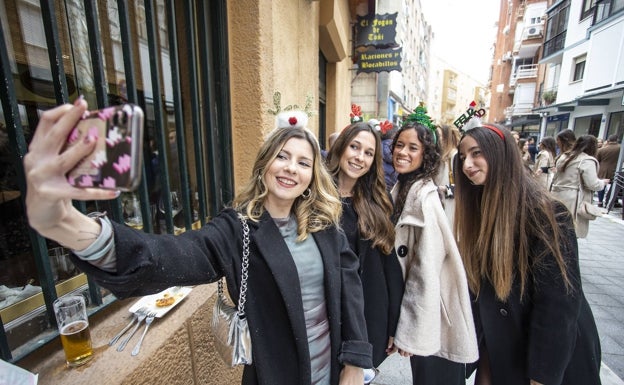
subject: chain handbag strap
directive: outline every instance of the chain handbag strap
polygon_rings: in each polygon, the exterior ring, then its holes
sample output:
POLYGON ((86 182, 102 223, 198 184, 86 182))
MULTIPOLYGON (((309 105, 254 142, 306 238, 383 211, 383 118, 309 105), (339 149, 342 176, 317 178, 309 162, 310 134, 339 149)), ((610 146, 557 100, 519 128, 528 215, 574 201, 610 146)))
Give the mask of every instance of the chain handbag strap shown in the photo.
MULTIPOLYGON (((239 293, 239 299, 237 309, 240 317, 244 317, 245 313, 244 309, 246 300, 247 285, 249 262, 249 228, 246 220, 240 213, 238 215, 242 225, 243 233, 242 269, 241 274, 241 283, 239 293)), ((224 297, 223 283, 223 279, 218 280, 218 295, 224 297)))

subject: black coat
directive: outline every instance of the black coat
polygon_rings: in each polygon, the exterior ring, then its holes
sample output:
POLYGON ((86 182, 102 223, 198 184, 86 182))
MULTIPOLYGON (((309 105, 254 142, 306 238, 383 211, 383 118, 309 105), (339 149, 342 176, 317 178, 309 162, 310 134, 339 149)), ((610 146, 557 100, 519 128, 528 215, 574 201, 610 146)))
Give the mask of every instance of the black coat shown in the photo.
POLYGON ((353 202, 352 198, 342 198, 343 208, 343 214, 341 220, 341 225, 346 234, 351 248, 356 254, 360 260, 359 270, 362 282, 364 298, 364 311, 368 336, 368 341, 373 345, 373 365, 377 368, 387 357, 386 349, 389 336, 393 337, 396 330, 404 288, 404 282, 401 267, 393 249, 390 255, 385 255, 377 248, 372 246, 372 240, 362 239, 358 229, 358 217, 352 206, 353 202))
MULTIPOLYGON (((571 293, 566 291, 560 270, 551 254, 546 254, 540 266, 534 268, 528 280, 524 298, 520 300, 519 279, 515 282, 510 296, 505 303, 496 298, 492 285, 487 281, 482 282, 479 298, 472 306, 481 350, 486 345, 490 363, 493 385, 528 385, 531 378, 545 385, 589 385, 600 384, 599 372, 601 361, 600 343, 593 315, 582 290, 576 234, 570 216, 566 215, 567 219, 560 224, 563 231, 562 245, 571 245, 562 248, 563 256, 567 264, 567 275, 572 284, 571 293)), ((531 255, 536 256, 545 251, 544 245, 534 242, 531 246, 531 255)), ((559 205, 558 212, 565 209, 559 205)))
MULTIPOLYGON (((245 366, 242 383, 246 385, 257 384, 277 385, 310 384, 311 378, 310 360, 300 284, 295 263, 274 221, 265 213, 258 223, 248 221, 250 229, 250 261, 246 309, 252 339, 253 365, 245 366)), ((154 293, 171 286, 185 286, 214 282, 224 275, 232 298, 238 300, 241 266, 242 231, 239 219, 233 210, 226 209, 200 230, 186 232, 178 236, 148 234, 132 230, 122 225, 114 224, 115 244, 117 255, 117 274, 109 274, 73 257, 73 261, 99 284, 109 289, 120 298, 154 293)), ((350 249, 343 233, 334 228, 312 233, 323 259, 325 293, 332 353, 331 384, 338 384, 341 365, 346 363, 361 367, 372 367, 371 347, 367 340, 364 320, 361 282, 357 271, 359 264, 357 258, 350 249)))

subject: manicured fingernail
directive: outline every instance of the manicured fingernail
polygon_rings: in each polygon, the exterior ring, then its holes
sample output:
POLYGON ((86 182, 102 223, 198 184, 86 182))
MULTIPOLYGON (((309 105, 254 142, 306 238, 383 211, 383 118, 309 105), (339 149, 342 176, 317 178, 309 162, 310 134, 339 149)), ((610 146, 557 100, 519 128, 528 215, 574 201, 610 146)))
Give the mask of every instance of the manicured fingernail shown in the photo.
POLYGON ((84 95, 80 94, 82 95, 79 95, 77 99, 74 102, 74 106, 78 106, 84 98, 84 95))
POLYGON ((121 192, 120 190, 116 190, 114 196, 116 198, 120 196, 121 192))

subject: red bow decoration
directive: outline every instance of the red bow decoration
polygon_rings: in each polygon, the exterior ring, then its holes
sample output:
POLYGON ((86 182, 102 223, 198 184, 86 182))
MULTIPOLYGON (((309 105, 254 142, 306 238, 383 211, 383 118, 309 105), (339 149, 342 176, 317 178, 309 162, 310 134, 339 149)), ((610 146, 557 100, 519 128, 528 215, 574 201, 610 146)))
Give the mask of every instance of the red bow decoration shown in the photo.
POLYGON ((385 120, 385 121, 380 123, 380 129, 382 134, 385 134, 393 128, 393 125, 391 121, 385 120))

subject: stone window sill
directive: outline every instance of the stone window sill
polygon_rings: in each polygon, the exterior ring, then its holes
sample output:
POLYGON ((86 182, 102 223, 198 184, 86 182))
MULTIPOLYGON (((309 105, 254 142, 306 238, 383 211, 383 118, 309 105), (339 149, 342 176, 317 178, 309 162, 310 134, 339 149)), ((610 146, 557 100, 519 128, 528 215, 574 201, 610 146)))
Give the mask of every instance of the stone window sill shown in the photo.
POLYGON ((94 349, 94 358, 83 366, 71 369, 66 367, 61 343, 58 337, 43 347, 19 361, 16 365, 39 375, 38 385, 81 384, 182 384, 233 384, 240 383, 241 369, 229 369, 220 359, 213 348, 210 322, 217 284, 196 286, 184 300, 162 318, 158 318, 152 323, 143 343, 139 354, 133 358, 130 353, 142 333, 143 325, 136 333, 122 352, 115 351, 118 343, 109 348, 108 343, 113 336, 127 325, 130 320, 128 309, 138 300, 134 298, 117 301, 106 308, 90 317, 91 336, 94 349))

